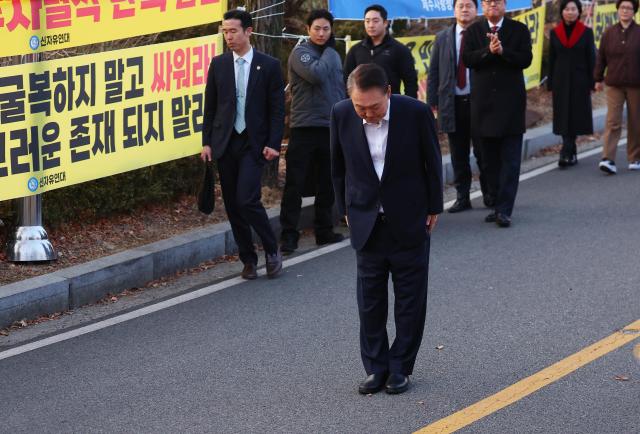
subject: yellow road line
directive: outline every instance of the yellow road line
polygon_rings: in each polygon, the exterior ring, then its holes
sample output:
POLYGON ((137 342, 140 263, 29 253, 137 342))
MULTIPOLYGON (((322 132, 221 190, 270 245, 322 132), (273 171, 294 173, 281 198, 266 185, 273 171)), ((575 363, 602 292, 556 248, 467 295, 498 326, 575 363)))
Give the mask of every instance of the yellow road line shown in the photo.
POLYGON ((640 320, 636 320, 623 329, 546 368, 506 388, 499 392, 457 412, 435 422, 419 430, 414 434, 452 433, 485 417, 521 399, 558 380, 578 369, 618 348, 622 347, 640 336, 637 332, 640 327, 640 320))

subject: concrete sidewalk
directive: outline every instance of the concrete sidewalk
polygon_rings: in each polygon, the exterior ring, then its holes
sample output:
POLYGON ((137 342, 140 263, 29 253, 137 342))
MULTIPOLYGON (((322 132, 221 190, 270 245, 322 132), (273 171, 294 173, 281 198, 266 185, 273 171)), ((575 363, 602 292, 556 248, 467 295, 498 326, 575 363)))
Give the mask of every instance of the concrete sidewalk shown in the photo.
MULTIPOLYGON (((0 328, 22 319, 74 309, 101 299, 108 294, 116 294, 130 288, 143 286, 148 282, 197 265, 206 261, 238 252, 229 226, 226 222, 198 229, 184 234, 57 271, 53 273, 0 286, 0 328)), ((530 130, 525 134, 522 159, 526 160, 544 148, 558 143, 558 137, 553 135, 550 124, 530 130)), ((303 206, 300 225, 304 228, 313 227, 313 198, 303 199, 303 206)), ((448 154, 443 159, 443 177, 446 183, 453 182, 453 172, 448 154)), ((606 112, 605 108, 594 111, 594 130, 603 129, 606 112)), ((267 211, 274 231, 279 232, 279 208, 273 208, 267 211)), ((523 171, 532 170, 527 165, 523 165, 523 171)))

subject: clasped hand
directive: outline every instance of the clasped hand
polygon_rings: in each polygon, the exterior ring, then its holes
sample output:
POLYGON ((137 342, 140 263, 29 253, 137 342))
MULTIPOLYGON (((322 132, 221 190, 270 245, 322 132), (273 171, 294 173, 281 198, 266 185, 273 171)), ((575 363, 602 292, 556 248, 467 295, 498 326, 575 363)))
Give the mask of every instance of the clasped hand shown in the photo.
POLYGON ((502 48, 501 42, 497 33, 487 33, 487 36, 490 40, 489 48, 491 53, 499 55, 502 55, 503 51, 503 46, 502 48))

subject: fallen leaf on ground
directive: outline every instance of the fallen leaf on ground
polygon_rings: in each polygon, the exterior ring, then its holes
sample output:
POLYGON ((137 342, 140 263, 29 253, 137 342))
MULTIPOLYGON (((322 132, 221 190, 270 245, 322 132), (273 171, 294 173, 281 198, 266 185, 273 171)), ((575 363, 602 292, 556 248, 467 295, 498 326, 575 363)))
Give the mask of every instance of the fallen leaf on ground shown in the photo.
POLYGON ((435 347, 437 350, 441 350, 445 348, 444 347, 443 345, 439 345, 435 347))
POLYGON ((620 381, 629 381, 629 377, 627 376, 620 375, 616 375, 614 378, 615 380, 620 381))
POLYGON ((4 330, 0 330, 0 336, 9 336, 9 333, 8 332, 4 330))
POLYGON ((426 403, 423 401, 418 401, 419 406, 420 405, 424 405, 426 403))

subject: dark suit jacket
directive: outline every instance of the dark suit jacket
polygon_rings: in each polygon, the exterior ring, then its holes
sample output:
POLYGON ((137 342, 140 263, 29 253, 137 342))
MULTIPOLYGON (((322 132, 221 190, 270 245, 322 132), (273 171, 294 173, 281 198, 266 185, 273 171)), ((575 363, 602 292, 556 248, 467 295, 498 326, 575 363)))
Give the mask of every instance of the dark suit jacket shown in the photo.
POLYGON ((484 18, 471 25, 465 34, 465 47, 463 51, 463 58, 466 66, 470 68, 471 92, 471 123, 472 135, 480 137, 502 137, 512 135, 523 134, 526 129, 525 124, 526 94, 523 70, 532 63, 532 51, 530 33, 524 24, 505 17, 502 26, 498 32, 503 49, 503 55, 492 54, 489 49, 489 39, 486 34, 490 32, 488 21, 484 18))
MULTIPOLYGON (((263 160, 262 151, 265 146, 280 151, 284 127, 284 85, 279 60, 254 50, 253 58, 250 69, 245 108, 246 127, 252 152, 259 159, 263 160)), ((205 100, 202 144, 211 146, 214 158, 219 159, 225 151, 234 127, 236 109, 235 78, 233 52, 229 51, 212 59, 209 69, 205 93, 205 100)))
POLYGON ((331 152, 332 174, 337 206, 340 213, 348 216, 351 233, 351 244, 357 250, 361 250, 370 236, 381 204, 395 239, 401 247, 414 247, 427 238, 426 225, 427 214, 440 214, 443 209, 442 165, 439 145, 436 134, 433 115, 427 105, 410 97, 392 94, 385 164, 381 180, 377 178, 361 118, 356 114, 351 100, 343 100, 333 107, 331 119, 331 152))

